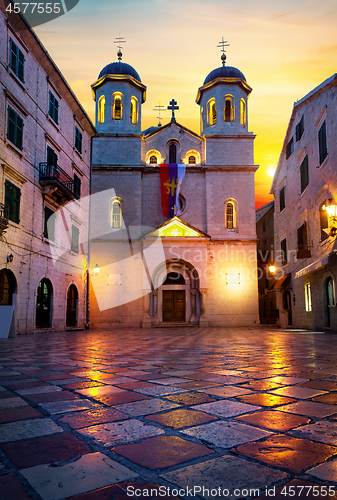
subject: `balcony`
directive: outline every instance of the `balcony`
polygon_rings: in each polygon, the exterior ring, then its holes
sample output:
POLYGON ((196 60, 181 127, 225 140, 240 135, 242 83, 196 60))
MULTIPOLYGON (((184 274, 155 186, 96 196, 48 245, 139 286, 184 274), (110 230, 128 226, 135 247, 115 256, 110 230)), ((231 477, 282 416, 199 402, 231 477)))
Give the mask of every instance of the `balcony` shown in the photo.
POLYGON ((47 163, 39 163, 39 183, 43 186, 42 193, 49 196, 59 204, 63 205, 75 199, 74 190, 74 180, 56 164, 51 164, 47 163))
POLYGON ((0 235, 7 229, 8 225, 8 220, 9 216, 8 211, 9 213, 8 207, 7 207, 2 203, 0 203, 0 235))

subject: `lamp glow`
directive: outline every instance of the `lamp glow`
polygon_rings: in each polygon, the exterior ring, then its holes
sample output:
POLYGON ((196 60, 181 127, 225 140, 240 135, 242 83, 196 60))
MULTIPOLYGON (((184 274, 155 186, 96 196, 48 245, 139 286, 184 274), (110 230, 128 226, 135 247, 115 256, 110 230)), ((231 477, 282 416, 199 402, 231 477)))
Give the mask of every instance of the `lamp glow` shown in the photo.
POLYGON ((97 263, 94 268, 94 271, 95 275, 99 275, 98 274, 100 270, 100 268, 97 263))
POLYGON ((270 265, 268 269, 269 269, 270 274, 275 274, 276 270, 276 266, 274 265, 270 265))
POLYGON ((331 203, 332 204, 327 205, 323 205, 323 209, 325 209, 330 217, 336 217, 337 213, 337 207, 336 205, 331 203))

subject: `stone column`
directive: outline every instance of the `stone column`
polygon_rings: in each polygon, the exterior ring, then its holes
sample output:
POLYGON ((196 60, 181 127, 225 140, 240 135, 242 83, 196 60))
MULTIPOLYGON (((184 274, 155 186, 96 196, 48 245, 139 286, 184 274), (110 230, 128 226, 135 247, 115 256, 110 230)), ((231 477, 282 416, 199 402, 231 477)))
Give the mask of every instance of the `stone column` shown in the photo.
POLYGON ((208 322, 208 318, 206 314, 206 301, 207 289, 199 289, 200 294, 199 299, 200 297, 200 313, 199 326, 202 327, 207 327, 209 326, 208 322))
POLYGON ((190 292, 191 311, 191 313, 190 322, 193 324, 197 324, 196 309, 196 289, 192 289, 191 287, 190 292))
POLYGON ((157 325, 159 321, 158 318, 158 289, 157 289, 152 292, 153 302, 153 311, 152 324, 153 324, 157 325))
POLYGON ((151 290, 143 290, 143 295, 144 313, 143 317, 142 326, 144 328, 151 328, 150 306, 151 290))

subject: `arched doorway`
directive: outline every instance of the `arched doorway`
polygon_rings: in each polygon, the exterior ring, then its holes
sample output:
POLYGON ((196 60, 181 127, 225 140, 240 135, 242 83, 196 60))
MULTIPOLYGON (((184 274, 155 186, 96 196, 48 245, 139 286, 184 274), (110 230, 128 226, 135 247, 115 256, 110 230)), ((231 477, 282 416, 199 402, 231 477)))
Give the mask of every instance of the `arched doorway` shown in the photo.
POLYGON ((52 314, 52 285, 49 279, 45 278, 40 281, 37 292, 36 311, 36 328, 48 328, 51 326, 52 314))
POLYGON ((175 271, 167 274, 162 286, 162 322, 186 322, 186 290, 177 288, 177 285, 186 285, 185 279, 179 272, 175 271), (172 285, 176 288, 176 289, 172 289, 172 285))
POLYGON ((3 268, 0 272, 0 305, 11 306, 9 305, 15 305, 15 303, 13 304, 13 295, 16 293, 17 287, 16 279, 12 271, 3 268))
POLYGON ((335 299, 334 284, 333 280, 330 275, 325 281, 324 284, 323 294, 324 298, 324 310, 325 328, 329 329, 331 326, 331 316, 330 309, 335 303, 335 299))
POLYGON ((287 289, 283 294, 283 309, 286 310, 287 314, 287 320, 288 326, 291 326, 292 324, 292 313, 291 298, 291 294, 287 289))
POLYGON ((77 310, 78 296, 78 292, 77 288, 73 283, 69 288, 67 294, 67 299, 66 322, 66 326, 69 327, 73 327, 77 326, 77 310))

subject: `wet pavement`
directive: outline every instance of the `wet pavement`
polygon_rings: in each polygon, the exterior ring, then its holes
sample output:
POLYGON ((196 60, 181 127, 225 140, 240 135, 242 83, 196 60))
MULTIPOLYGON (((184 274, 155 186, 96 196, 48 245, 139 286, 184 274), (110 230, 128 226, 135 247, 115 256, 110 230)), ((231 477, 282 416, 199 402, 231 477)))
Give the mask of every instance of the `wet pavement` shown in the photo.
POLYGON ((35 334, 0 341, 0 500, 91 500, 141 498, 160 499, 286 498, 320 499, 337 498, 337 363, 337 334, 258 328, 202 328, 143 329, 35 334))

